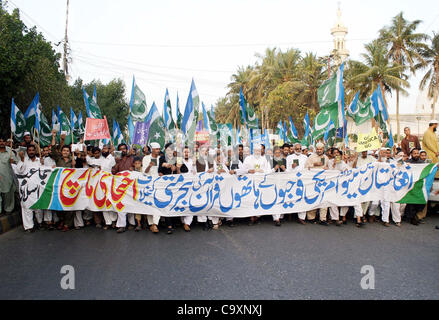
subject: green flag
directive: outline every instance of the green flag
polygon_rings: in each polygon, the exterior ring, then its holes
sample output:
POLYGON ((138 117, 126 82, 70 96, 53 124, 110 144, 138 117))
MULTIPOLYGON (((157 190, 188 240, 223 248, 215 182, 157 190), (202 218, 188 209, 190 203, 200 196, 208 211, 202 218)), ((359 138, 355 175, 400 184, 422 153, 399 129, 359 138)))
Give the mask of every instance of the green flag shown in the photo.
POLYGON ((72 143, 72 136, 71 125, 69 119, 66 114, 62 111, 60 107, 58 107, 58 117, 60 124, 60 130, 61 134, 63 131, 66 135, 64 143, 66 145, 71 145, 72 143))
POLYGON ((145 95, 135 82, 135 80, 133 77, 133 84, 131 100, 130 105, 130 110, 132 119, 134 123, 137 122, 144 122, 148 114, 146 99, 145 95))
POLYGON ((163 149, 165 145, 165 125, 163 120, 159 113, 157 108, 155 104, 154 103, 150 111, 151 113, 150 126, 148 138, 148 146, 149 144, 154 142, 160 144, 161 148, 163 149))
POLYGON ((338 104, 337 102, 324 108, 321 111, 316 117, 314 123, 314 127, 312 135, 312 139, 315 141, 319 139, 323 138, 329 125, 331 121, 332 120, 335 124, 338 118, 338 104))
POLYGON ((337 102, 337 73, 335 73, 332 77, 324 82, 318 90, 318 101, 320 106, 323 107, 330 105, 331 105, 337 102))
POLYGON ((23 114, 20 110, 15 104, 14 99, 12 99, 11 120, 11 131, 16 139, 21 142, 24 136, 24 135, 26 128, 26 122, 25 118, 23 114))
POLYGON ((89 96, 85 90, 85 88, 83 88, 84 101, 87 109, 87 112, 88 118, 97 119, 103 119, 101 111, 97 103, 97 98, 95 94, 91 97, 89 96))
POLYGON ((258 122, 255 111, 253 107, 251 107, 249 103, 247 103, 246 110, 247 122, 246 122, 250 130, 251 129, 259 129, 258 122))
POLYGON ((52 130, 47 119, 43 113, 41 104, 39 104, 38 107, 39 118, 40 130, 38 135, 39 137, 39 142, 41 147, 43 147, 50 146, 52 142, 52 130))

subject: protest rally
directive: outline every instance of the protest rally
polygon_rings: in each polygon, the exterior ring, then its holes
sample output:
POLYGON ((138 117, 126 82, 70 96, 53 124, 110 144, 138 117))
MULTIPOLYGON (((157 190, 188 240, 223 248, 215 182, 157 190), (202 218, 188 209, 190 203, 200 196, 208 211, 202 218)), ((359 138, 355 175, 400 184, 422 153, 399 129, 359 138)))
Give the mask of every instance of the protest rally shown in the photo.
POLYGON ((217 124, 214 110, 205 110, 193 80, 184 112, 173 119, 168 90, 165 95, 163 115, 154 103, 148 112, 144 94, 133 79, 127 140, 116 120, 111 134, 106 116, 101 113, 95 91, 91 96, 83 89, 87 119, 71 110, 70 118, 58 107, 58 113, 53 112, 51 125, 44 116, 38 93, 24 115, 12 100, 11 131, 14 140, 2 138, 0 148, 3 155, 4 181, 9 181, 4 200, 6 209, 13 207, 14 180, 17 179, 23 223, 26 232, 46 229, 67 231, 93 225, 97 228, 116 229, 118 234, 129 230, 173 233, 177 224, 189 233, 193 223, 201 224, 204 230, 218 230, 222 224, 233 227, 235 219, 248 219, 250 225, 257 223, 264 216, 272 216, 275 226, 280 227, 285 219, 296 218, 299 224, 316 223, 325 226, 343 226, 351 215, 357 227, 379 221, 387 228, 392 223, 401 228, 402 218, 417 226, 425 218, 427 205, 437 170, 439 146, 435 133, 439 121, 431 120, 421 145, 406 127, 406 137, 398 147, 389 129, 387 108, 380 85, 365 102, 360 101, 358 93, 350 104, 346 104, 343 80, 344 63, 318 90, 320 110, 312 126, 308 113, 304 120, 305 136, 299 137, 292 117, 279 122, 277 130, 261 129, 254 109, 247 101, 241 88, 239 105, 241 122, 237 129, 230 124, 217 124), (366 132, 360 133, 356 149, 349 148, 347 117, 366 132))
MULTIPOLYGON (((183 319, 256 317, 273 319, 276 312, 293 310, 282 300, 391 300, 439 298, 439 115, 439 15, 434 1, 307 1, 269 0, 174 1, 0 0, 0 275, 0 300, 149 300, 161 318, 183 319)), ((112 305, 97 312, 125 310, 112 305)), ((21 309, 36 313, 34 307, 21 309)))

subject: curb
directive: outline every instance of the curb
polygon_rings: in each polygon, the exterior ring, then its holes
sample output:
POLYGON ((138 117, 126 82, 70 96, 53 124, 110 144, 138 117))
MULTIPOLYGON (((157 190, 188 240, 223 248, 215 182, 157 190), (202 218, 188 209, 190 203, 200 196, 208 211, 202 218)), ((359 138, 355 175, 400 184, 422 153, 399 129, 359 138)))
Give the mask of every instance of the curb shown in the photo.
POLYGON ((22 225, 22 217, 20 212, 14 211, 12 214, 8 215, 4 215, 0 217, 0 235, 5 233, 21 225, 22 225))

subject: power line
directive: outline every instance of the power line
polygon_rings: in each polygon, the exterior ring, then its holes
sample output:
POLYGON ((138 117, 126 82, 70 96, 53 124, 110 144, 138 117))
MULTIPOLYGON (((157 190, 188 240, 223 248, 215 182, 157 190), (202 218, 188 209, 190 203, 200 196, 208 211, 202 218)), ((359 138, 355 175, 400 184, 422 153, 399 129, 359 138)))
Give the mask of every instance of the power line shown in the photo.
MULTIPOLYGON (((184 82, 188 81, 186 76, 178 76, 174 74, 170 74, 155 72, 137 68, 132 67, 103 61, 106 65, 101 65, 101 61, 95 62, 97 61, 92 61, 96 67, 99 67, 107 69, 109 65, 117 69, 128 70, 135 73, 143 73, 165 78, 172 79, 180 79, 180 81, 184 82)), ((207 79, 199 78, 199 82, 209 83, 215 85, 223 85, 223 83, 218 82, 207 79)), ((90 58, 86 57, 76 54, 76 59, 84 63, 90 63, 90 58)))
POLYGON ((138 65, 150 67, 154 68, 158 68, 174 70, 178 70, 196 72, 202 72, 221 73, 232 73, 235 71, 227 70, 220 70, 204 69, 200 69, 186 68, 170 66, 153 65, 137 62, 126 60, 115 58, 99 56, 80 49, 79 52, 96 58, 108 60, 112 61, 121 62, 138 65))
POLYGON ((8 3, 10 3, 17 9, 26 16, 26 18, 30 20, 30 22, 37 26, 49 36, 55 41, 53 42, 57 42, 60 38, 53 35, 53 34, 43 27, 35 20, 23 10, 16 5, 13 1, 9 0, 8 1, 8 3))
MULTIPOLYGON (((170 44, 152 44, 130 43, 118 43, 96 42, 82 41, 74 40, 70 41, 80 44, 90 45, 105 46, 113 46, 136 47, 163 48, 210 48, 233 47, 248 47, 271 46, 298 45, 303 44, 312 44, 329 43, 333 43, 333 40, 309 41, 277 43, 268 43, 228 44, 170 44)), ((347 39, 347 41, 369 41, 372 39, 347 39)))
MULTIPOLYGON (((137 74, 135 79, 140 79, 150 83, 158 87, 163 88, 163 87, 174 88, 167 85, 169 82, 180 83, 188 83, 188 79, 181 80, 171 79, 172 80, 164 79, 149 79, 141 77, 140 78, 137 74), (160 84, 160 82, 162 83, 164 84, 160 84)), ((104 66, 100 65, 87 61, 78 58, 78 60, 87 65, 91 66, 100 70, 106 70, 103 72, 111 76, 115 74, 117 74, 123 77, 124 75, 123 73, 109 69, 108 66, 104 66)), ((218 95, 203 93, 206 95, 214 97, 218 97, 218 95)), ((218 86, 214 86, 207 84, 203 84, 205 85, 215 87, 220 87, 218 86)), ((201 80, 197 79, 198 82, 203 83, 205 83, 201 80)), ((225 87, 221 85, 222 90, 225 87)), ((117 66, 116 69, 118 69, 117 66)))

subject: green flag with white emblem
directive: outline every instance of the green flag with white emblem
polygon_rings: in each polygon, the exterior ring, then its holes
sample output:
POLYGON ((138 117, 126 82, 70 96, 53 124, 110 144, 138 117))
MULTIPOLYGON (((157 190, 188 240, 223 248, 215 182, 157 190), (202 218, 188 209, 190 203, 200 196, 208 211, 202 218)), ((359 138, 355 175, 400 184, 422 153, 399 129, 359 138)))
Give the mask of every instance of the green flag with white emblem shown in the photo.
POLYGON ((331 105, 337 102, 337 74, 334 74, 331 78, 324 82, 322 85, 318 90, 318 101, 320 106, 323 107, 330 105, 331 105))
POLYGON ((163 119, 160 115, 155 103, 154 102, 152 107, 151 108, 149 116, 148 114, 148 119, 150 119, 150 126, 148 138, 148 145, 149 145, 154 142, 160 144, 162 150, 163 148, 164 150, 165 142, 165 125, 163 119))
POLYGON ((316 117, 314 121, 314 127, 312 135, 313 140, 315 141, 324 137, 326 131, 331 121, 331 119, 334 123, 337 121, 338 113, 338 104, 337 102, 327 107, 322 109, 321 111, 316 117))
POLYGON ((60 107, 58 107, 58 117, 60 124, 60 134, 62 134, 64 132, 66 136, 65 139, 64 144, 67 145, 71 145, 72 143, 72 138, 71 125, 69 119, 66 114, 62 111, 60 107))
POLYGON ((146 99, 145 95, 142 91, 137 85, 135 81, 135 78, 133 76, 133 83, 130 107, 131 116, 134 123, 137 122, 144 122, 148 114, 146 99))

